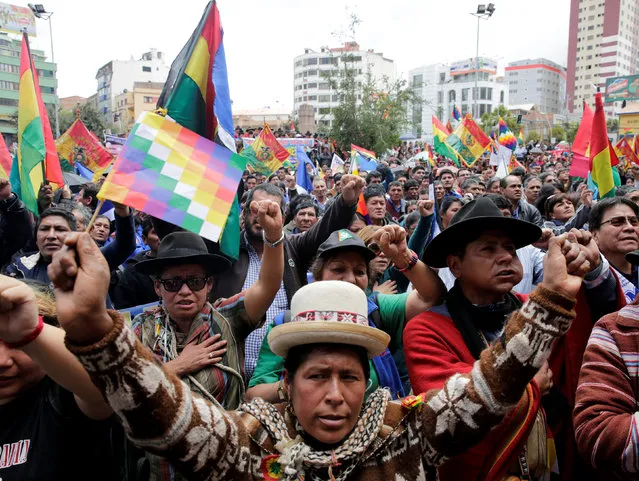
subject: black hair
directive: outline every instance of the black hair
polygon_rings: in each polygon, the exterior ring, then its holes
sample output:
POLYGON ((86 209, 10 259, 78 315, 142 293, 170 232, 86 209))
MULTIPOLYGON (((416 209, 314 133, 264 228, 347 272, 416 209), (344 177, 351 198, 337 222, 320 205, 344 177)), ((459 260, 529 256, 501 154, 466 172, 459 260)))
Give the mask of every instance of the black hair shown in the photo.
POLYGON ((367 352, 363 347, 346 344, 332 343, 317 343, 313 344, 300 345, 290 348, 285 359, 284 368, 287 372, 287 382, 291 384, 299 367, 304 363, 315 349, 347 349, 356 351, 364 372, 365 381, 368 382, 370 375, 370 365, 367 352))
POLYGON ((440 211, 442 215, 446 213, 454 204, 458 203, 462 205, 463 206, 464 205, 463 201, 459 198, 454 196, 447 196, 442 199, 440 210, 440 211))
POLYGON ((568 194, 562 192, 558 192, 554 194, 547 197, 544 204, 544 212, 547 219, 550 219, 555 206, 562 201, 566 199, 570 200, 572 203, 572 200, 568 194))
POLYGON ((511 173, 507 176, 501 179, 500 182, 500 187, 502 188, 506 188, 508 185, 508 180, 506 180, 510 177, 517 177, 521 182, 521 178, 518 176, 511 173))
POLYGON ((452 175, 454 179, 455 177, 455 175, 451 169, 445 168, 443 169, 441 169, 438 173, 438 179, 441 179, 443 175, 448 174, 452 175))
POLYGON ((294 217, 297 212, 296 210, 298 205, 302 203, 313 203, 313 197, 309 194, 298 194, 290 201, 286 209, 286 212, 284 220, 284 224, 287 224, 292 221, 294 217))
POLYGON ((503 195, 491 193, 484 196, 489 199, 496 205, 498 209, 502 210, 503 209, 507 209, 512 212, 512 203, 506 199, 503 195))
POLYGON ((98 185, 94 183, 87 183, 81 186, 81 190, 83 190, 83 198, 91 197, 92 198, 89 208, 94 209, 97 207, 98 201, 97 195, 100 189, 98 185))
POLYGON ((559 191, 556 186, 552 184, 546 184, 542 183, 542 186, 538 195, 538 199, 535 203, 535 207, 545 216, 545 208, 546 200, 552 195, 553 195, 559 191))
POLYGON ((36 232, 38 231, 39 227, 43 220, 47 217, 53 216, 57 216, 61 217, 65 219, 71 231, 76 231, 76 220, 73 214, 69 211, 65 209, 57 207, 51 207, 42 212, 36 224, 36 232))
POLYGON ((152 221, 150 217, 146 217, 141 223, 142 231, 142 235, 146 237, 147 237, 149 233, 154 227, 152 221))
POLYGON ((410 188, 417 187, 419 188, 420 184, 415 180, 413 179, 409 179, 404 183, 404 187, 403 185, 405 191, 408 191, 410 188))
POLYGON ((389 183, 388 188, 388 190, 389 192, 392 187, 396 187, 399 186, 403 191, 404 187, 401 183, 402 182, 397 181, 393 181, 389 183))
POLYGON ((639 216, 639 206, 634 202, 624 197, 614 197, 610 198, 604 198, 592 206, 589 217, 589 230, 591 231, 599 229, 605 212, 610 209, 618 205, 625 205, 631 208, 635 215, 635 216, 639 216))
POLYGON ((404 228, 407 229, 412 225, 417 223, 420 219, 421 218, 421 214, 417 211, 413 211, 405 217, 404 222, 404 228))
POLYGON ((368 202, 369 199, 375 197, 381 197, 385 199, 386 193, 382 185, 378 184, 371 184, 366 187, 363 193, 365 202, 368 202))
POLYGON ((417 166, 413 167, 411 171, 413 174, 419 170, 421 170, 426 171, 425 167, 420 165, 415 165, 417 166))
POLYGON ((246 177, 246 181, 248 181, 248 179, 253 179, 257 180, 257 178, 254 174, 250 174, 246 177))
POLYGON ((374 171, 370 171, 366 176, 366 183, 369 184, 373 180, 371 179, 377 178, 381 179, 382 178, 382 174, 376 170, 372 170, 374 171))
POLYGON ((526 175, 526 172, 524 168, 522 167, 516 167, 511 171, 509 175, 513 175, 522 178, 526 175))

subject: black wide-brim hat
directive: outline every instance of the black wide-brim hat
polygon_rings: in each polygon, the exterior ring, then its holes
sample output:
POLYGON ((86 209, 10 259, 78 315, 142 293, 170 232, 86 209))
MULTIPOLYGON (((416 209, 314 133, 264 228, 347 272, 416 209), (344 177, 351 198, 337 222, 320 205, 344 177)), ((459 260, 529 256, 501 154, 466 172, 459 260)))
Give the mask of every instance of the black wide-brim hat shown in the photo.
POLYGON ((542 232, 539 226, 532 223, 509 217, 504 217, 493 201, 488 198, 482 197, 466 204, 455 214, 448 227, 433 239, 425 249, 422 258, 423 263, 435 268, 442 268, 447 267, 447 256, 466 246, 472 239, 476 239, 483 232, 491 230, 498 230, 506 232, 513 241, 517 249, 535 242, 541 237, 542 232))
POLYGON ((209 253, 206 245, 203 239, 196 234, 185 231, 180 231, 169 234, 161 240, 157 256, 147 260, 141 261, 133 266, 139 272, 152 275, 159 274, 161 270, 174 265, 195 264, 203 266, 209 275, 215 275, 223 272, 230 267, 231 263, 227 258, 220 255, 209 253))

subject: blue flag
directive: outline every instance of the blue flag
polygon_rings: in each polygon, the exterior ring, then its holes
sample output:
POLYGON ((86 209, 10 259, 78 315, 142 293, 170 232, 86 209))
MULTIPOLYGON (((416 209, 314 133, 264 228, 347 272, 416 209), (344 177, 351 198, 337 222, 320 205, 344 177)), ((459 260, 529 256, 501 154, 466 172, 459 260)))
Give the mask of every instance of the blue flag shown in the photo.
POLYGON ((75 165, 75 169, 77 174, 84 178, 88 179, 89 181, 93 181, 94 176, 94 172, 89 169, 85 166, 79 162, 78 161, 75 165))
POLYGON ((297 166, 296 183, 310 193, 313 189, 312 182, 310 177, 307 172, 306 167, 307 164, 313 166, 313 163, 307 155, 302 146, 297 146, 296 151, 296 155, 298 164, 297 166))
POLYGON ((372 159, 360 154, 359 152, 355 152, 356 159, 358 166, 358 171, 370 172, 377 169, 377 164, 376 160, 372 159))

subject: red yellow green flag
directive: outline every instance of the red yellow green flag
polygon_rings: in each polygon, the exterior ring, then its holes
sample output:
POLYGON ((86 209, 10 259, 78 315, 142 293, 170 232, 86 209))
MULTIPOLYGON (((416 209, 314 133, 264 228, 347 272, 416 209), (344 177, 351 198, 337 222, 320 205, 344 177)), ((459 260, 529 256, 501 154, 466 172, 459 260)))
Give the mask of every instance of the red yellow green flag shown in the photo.
POLYGON ((490 145, 490 139, 474 121, 469 113, 467 114, 447 139, 446 143, 456 151, 462 159, 468 166, 472 166, 477 159, 481 156, 490 145))
POLYGON ((597 184, 600 198, 614 195, 615 187, 615 183, 612 170, 612 166, 617 164, 618 160, 610 144, 607 132, 606 121, 602 98, 602 94, 598 92, 595 97, 595 109, 592 126, 590 142, 590 170, 593 181, 597 184))
POLYGON ((93 172, 103 171, 113 162, 113 157, 100 143, 95 135, 87 129, 84 123, 78 117, 71 125, 56 141, 56 145, 59 155, 68 162, 70 166, 74 166, 78 158, 86 167, 93 172))
POLYGON ((40 91, 36 70, 30 52, 27 36, 26 32, 23 36, 20 63, 19 101, 18 108, 18 170, 21 198, 29 210, 38 214, 37 193, 41 185, 45 180, 61 186, 64 182, 60 165, 49 121, 40 91))
POLYGON ((434 116, 432 116, 433 136, 434 136, 433 145, 435 152, 453 161, 458 167, 460 165, 457 153, 445 142, 451 132, 434 116))
POLYGON ((242 151, 241 155, 248 158, 248 164, 254 171, 264 175, 269 176, 279 169, 290 156, 290 152, 283 147, 277 140, 273 134, 269 126, 265 125, 261 133, 250 146, 248 146, 242 151))

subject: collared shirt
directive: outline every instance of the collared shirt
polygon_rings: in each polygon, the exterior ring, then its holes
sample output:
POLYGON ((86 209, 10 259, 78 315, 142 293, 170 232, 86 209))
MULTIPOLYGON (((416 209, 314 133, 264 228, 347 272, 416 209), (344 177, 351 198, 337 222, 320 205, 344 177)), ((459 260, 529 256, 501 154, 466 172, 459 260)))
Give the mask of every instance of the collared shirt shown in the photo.
MULTIPOLYGON (((245 371, 246 381, 250 380, 256 365, 262 343, 270 325, 271 325, 275 316, 280 312, 288 309, 288 301, 283 280, 282 281, 273 302, 267 311, 264 325, 250 333, 245 342, 245 371)), ((249 264, 247 274, 244 283, 242 287, 242 291, 246 291, 250 287, 258 280, 261 266, 261 261, 256 251, 248 241, 246 234, 244 234, 249 258, 249 264)))

